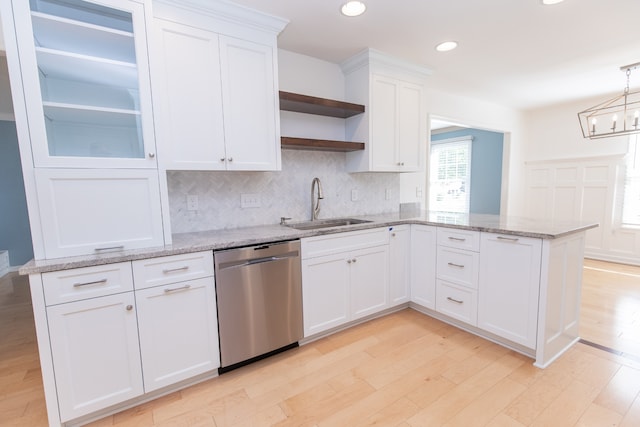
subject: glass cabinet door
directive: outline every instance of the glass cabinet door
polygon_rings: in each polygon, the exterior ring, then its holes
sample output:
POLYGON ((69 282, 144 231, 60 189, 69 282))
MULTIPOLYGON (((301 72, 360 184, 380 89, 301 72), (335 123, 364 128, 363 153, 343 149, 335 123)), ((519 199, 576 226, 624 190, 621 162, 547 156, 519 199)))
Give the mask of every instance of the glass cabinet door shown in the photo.
POLYGON ((151 102, 145 28, 144 3, 130 0, 103 0, 98 3, 82 0, 30 0, 23 27, 17 23, 16 28, 25 27, 22 40, 32 40, 28 45, 19 47, 23 70, 26 103, 35 167, 155 167, 155 145, 151 114, 151 102))

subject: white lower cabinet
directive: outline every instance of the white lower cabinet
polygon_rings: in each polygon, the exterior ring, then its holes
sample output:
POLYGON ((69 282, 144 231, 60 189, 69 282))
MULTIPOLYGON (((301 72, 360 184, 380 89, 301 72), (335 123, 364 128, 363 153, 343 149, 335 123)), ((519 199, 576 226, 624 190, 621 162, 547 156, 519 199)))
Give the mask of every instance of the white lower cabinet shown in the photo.
POLYGON ((436 255, 437 227, 431 226, 415 224, 411 226, 411 301, 416 303, 426 308, 435 309, 436 303, 436 255))
POLYGON ((52 389, 45 388, 46 398, 56 401, 61 423, 76 422, 88 415, 193 377, 215 371, 220 366, 213 261, 213 251, 200 252, 44 273, 39 276, 43 289, 32 289, 35 307, 46 307, 46 322, 36 325, 39 337, 48 337, 48 342, 39 342, 39 346, 51 346, 51 363, 43 363, 44 384, 55 384, 55 395, 51 396, 52 389))
POLYGON ((385 245, 355 251, 350 254, 352 258, 348 263, 350 267, 350 314, 351 320, 358 319, 382 310, 388 307, 388 301, 389 275, 388 271, 389 259, 389 248, 385 245))
POLYGON ((466 287, 438 280, 436 286, 436 311, 443 314, 471 325, 475 326, 477 322, 477 291, 466 287))
POLYGON ((477 326, 478 296, 478 275, 480 255, 479 250, 479 243, 480 233, 476 231, 460 230, 437 227, 436 296, 435 310, 438 312, 473 326, 477 326))
POLYGON ((540 269, 542 253, 542 239, 486 233, 481 233, 481 257, 478 294, 478 327, 504 338, 532 349, 536 348, 536 340, 538 324, 538 303, 540 284, 540 269))
POLYGON ((143 393, 142 370, 140 357, 134 295, 132 291, 123 293, 78 301, 47 307, 47 314, 51 348, 61 421, 65 422, 138 396, 143 393))
POLYGON ((215 285, 213 276, 199 279, 139 290, 135 292, 136 299, 145 391, 149 392, 220 367, 215 292, 215 285))
POLYGON ((389 227, 389 246, 390 262, 389 267, 390 271, 389 278, 389 305, 393 306, 408 302, 410 300, 411 266, 411 225, 400 225, 398 226, 389 227))
POLYGON ((307 337, 340 325, 348 321, 349 315, 349 293, 350 269, 345 254, 338 254, 314 258, 302 261, 303 303, 304 336, 307 337))
POLYGON ((328 235, 302 239, 302 269, 304 336, 308 337, 388 308, 389 276, 389 259, 388 232, 386 228, 375 229, 328 235))

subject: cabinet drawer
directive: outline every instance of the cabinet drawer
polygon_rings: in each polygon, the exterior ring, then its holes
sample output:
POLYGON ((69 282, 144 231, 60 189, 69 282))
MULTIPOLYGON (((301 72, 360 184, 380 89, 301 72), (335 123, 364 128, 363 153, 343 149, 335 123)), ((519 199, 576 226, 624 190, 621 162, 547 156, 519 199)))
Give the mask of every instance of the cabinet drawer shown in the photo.
POLYGON ((474 326, 477 326, 477 291, 462 287, 439 280, 436 282, 436 311, 474 326))
POLYGON ((480 247, 480 232, 475 231, 438 227, 437 238, 438 245, 474 251, 478 252, 480 247))
POLYGON ((133 282, 130 262, 119 263, 88 267, 52 272, 42 274, 45 301, 47 306, 125 292, 133 290, 133 282))
POLYGON ((477 289, 478 285, 479 259, 479 253, 470 251, 460 250, 442 246, 438 246, 437 253, 437 277, 446 281, 471 288, 477 289))
POLYGON ((161 285, 210 276, 214 275, 213 251, 198 252, 133 261, 133 274, 136 289, 143 289, 161 285))
POLYGON ((301 239, 301 247, 302 259, 310 258, 332 254, 381 245, 387 245, 389 242, 389 235, 388 228, 385 227, 351 232, 339 233, 301 239))

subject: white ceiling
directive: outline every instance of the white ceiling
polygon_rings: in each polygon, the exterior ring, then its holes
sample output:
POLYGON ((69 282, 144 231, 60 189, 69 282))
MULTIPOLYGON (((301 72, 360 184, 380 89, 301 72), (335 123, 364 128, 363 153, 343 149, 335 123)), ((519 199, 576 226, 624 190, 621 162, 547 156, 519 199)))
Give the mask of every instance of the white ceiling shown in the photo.
MULTIPOLYGON (((619 66, 640 62, 640 0, 569 0, 553 6, 543 6, 540 0, 365 0, 367 11, 358 18, 346 18, 338 12, 343 0, 233 0, 237 3, 274 15, 291 20, 279 37, 279 47, 336 63, 341 62, 367 46, 433 69, 433 75, 429 77, 430 85, 441 90, 481 99, 521 109, 530 109, 560 102, 623 91, 627 78, 619 66), (435 44, 450 38, 459 42, 458 49, 444 54, 434 51, 435 44)), ((631 75, 632 87, 640 87, 640 69, 631 75)))
MULTIPOLYGON (((343 0, 233 0, 237 3, 291 20, 278 39, 280 48, 339 63, 367 46, 433 69, 433 74, 429 79, 431 86, 438 89, 522 109, 536 108, 551 104, 623 91, 627 79, 619 66, 640 62, 640 0, 567 0, 557 5, 543 7, 540 0, 364 0, 368 8, 364 15, 356 18, 343 17, 338 11, 343 0), (459 48, 451 52, 439 53, 434 50, 435 44, 448 39, 459 41, 459 48)), ((631 75, 631 88, 640 88, 640 69, 631 75)), ((0 50, 4 43, 0 33, 0 50)))

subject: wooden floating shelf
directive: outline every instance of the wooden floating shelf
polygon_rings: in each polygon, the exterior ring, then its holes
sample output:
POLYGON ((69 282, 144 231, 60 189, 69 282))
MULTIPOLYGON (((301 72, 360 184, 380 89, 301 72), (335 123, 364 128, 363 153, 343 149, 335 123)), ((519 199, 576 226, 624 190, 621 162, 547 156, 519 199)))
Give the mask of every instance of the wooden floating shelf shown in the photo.
POLYGON ((364 143, 358 142, 351 142, 328 140, 324 140, 305 138, 285 137, 281 137, 281 148, 284 149, 309 150, 324 151, 345 152, 363 150, 365 146, 364 143))
POLYGON ((326 116, 340 118, 348 118, 359 114, 364 113, 365 109, 364 105, 356 104, 340 101, 281 91, 279 92, 280 106, 280 110, 326 116))

